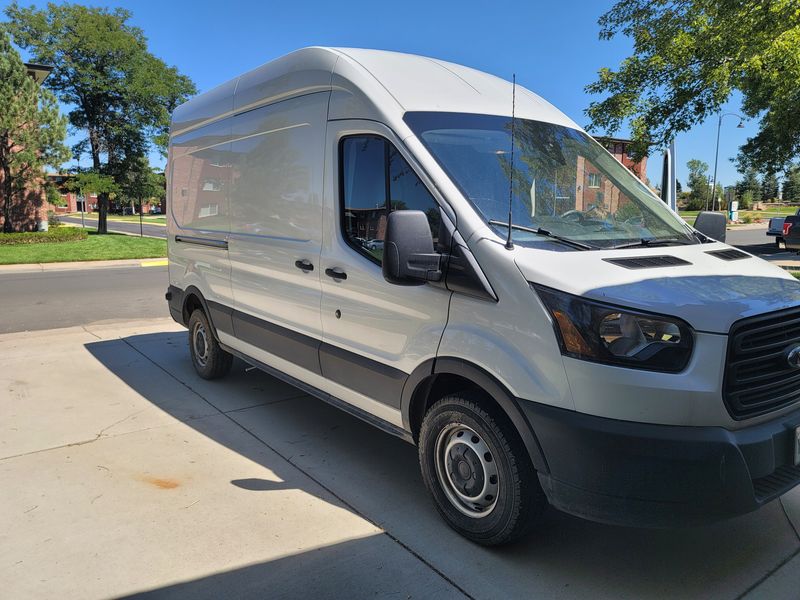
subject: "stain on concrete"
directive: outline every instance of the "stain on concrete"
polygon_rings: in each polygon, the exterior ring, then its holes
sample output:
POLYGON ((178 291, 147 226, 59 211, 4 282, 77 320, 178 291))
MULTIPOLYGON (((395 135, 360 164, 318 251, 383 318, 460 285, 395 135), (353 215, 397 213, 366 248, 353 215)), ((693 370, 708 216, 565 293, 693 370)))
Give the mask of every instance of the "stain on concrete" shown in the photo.
POLYGON ((181 485, 180 482, 174 479, 166 478, 159 478, 148 476, 142 478, 143 481, 157 488, 162 489, 173 489, 178 487, 181 485))

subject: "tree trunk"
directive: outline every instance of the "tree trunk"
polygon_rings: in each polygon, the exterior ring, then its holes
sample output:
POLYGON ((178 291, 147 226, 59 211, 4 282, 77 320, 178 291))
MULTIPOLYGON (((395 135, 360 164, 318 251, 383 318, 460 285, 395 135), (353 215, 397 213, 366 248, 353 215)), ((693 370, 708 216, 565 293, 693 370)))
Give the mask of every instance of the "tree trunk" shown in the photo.
POLYGON ((11 233, 13 230, 11 219, 11 210, 12 188, 11 174, 10 169, 7 164, 3 164, 3 215, 4 219, 3 230, 4 233, 11 233))
MULTIPOLYGON (((107 218, 109 198, 107 193, 98 194, 98 221, 97 234, 107 234, 107 218)), ((100 147, 98 131, 95 128, 90 126, 89 131, 89 136, 93 168, 96 173, 100 172, 100 147)), ((85 198, 84 203, 89 198, 85 198)))
POLYGON ((3 176, 2 189, 3 206, 2 208, 4 220, 3 233, 9 233, 13 231, 11 220, 11 207, 12 185, 10 167, 9 163, 10 147, 8 136, 4 135, 0 149, 0 163, 2 167, 3 176))
POLYGON ((97 234, 107 234, 107 217, 109 205, 109 198, 107 193, 98 194, 98 223, 97 234))

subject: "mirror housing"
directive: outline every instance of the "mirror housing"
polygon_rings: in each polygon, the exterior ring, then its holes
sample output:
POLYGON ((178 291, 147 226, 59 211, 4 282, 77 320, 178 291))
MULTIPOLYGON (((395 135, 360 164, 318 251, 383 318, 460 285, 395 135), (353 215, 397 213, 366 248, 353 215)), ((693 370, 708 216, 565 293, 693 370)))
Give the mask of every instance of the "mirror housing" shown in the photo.
POLYGON ((427 217, 424 212, 417 210, 400 210, 389 213, 387 220, 382 267, 383 275, 386 281, 399 285, 419 285, 427 281, 440 281, 442 277, 441 263, 442 255, 434 251, 433 239, 427 217))
POLYGON ((724 214, 718 212, 704 211, 699 213, 694 224, 694 228, 705 236, 720 242, 725 242, 727 220, 724 214))

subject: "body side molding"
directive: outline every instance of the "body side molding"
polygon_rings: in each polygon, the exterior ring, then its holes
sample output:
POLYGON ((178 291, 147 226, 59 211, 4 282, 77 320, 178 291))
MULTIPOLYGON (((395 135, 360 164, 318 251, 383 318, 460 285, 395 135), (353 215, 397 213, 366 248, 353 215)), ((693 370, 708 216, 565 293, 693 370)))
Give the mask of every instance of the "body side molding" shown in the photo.
POLYGON ((409 443, 414 443, 410 433, 392 424, 315 387, 301 381, 283 372, 244 354, 226 345, 221 343, 221 347, 227 352, 271 375, 307 393, 368 423, 409 443))

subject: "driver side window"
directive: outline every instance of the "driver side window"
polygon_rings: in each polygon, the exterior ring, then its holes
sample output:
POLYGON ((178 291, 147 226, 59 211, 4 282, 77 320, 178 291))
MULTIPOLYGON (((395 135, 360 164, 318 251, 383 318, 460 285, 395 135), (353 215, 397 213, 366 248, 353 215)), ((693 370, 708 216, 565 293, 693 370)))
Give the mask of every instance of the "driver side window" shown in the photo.
POLYGON ((340 144, 340 212, 342 232, 348 244, 378 264, 382 261, 386 223, 389 212, 396 210, 421 210, 427 215, 435 243, 439 232, 440 213, 437 203, 408 163, 390 142, 376 135, 360 135, 344 138, 340 144))

